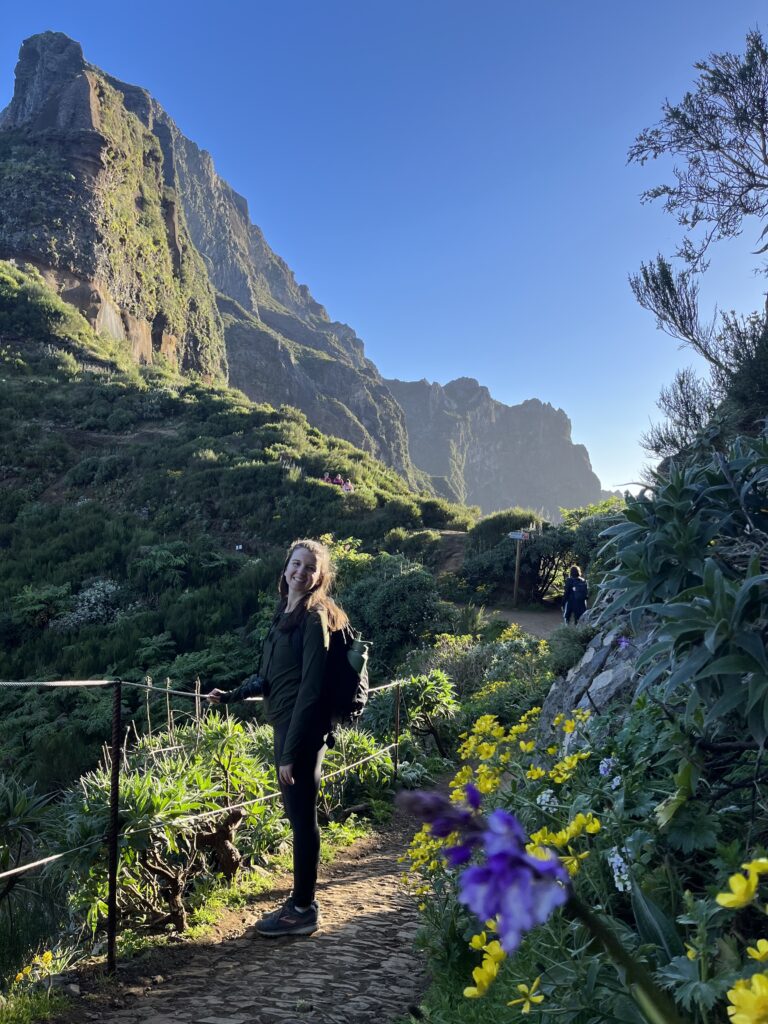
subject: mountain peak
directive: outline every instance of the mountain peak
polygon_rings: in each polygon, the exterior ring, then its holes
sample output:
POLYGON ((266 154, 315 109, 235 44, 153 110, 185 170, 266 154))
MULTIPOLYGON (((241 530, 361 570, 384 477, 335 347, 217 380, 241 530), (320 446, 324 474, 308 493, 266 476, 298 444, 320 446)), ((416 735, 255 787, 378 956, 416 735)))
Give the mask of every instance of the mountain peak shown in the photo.
POLYGON ((12 128, 35 123, 40 127, 59 127, 55 113, 61 106, 61 93, 69 91, 74 81, 85 72, 86 66, 81 45, 61 32, 48 31, 31 36, 21 46, 15 72, 15 85, 14 94, 10 104, 0 115, 0 127, 12 128), (46 120, 53 122, 45 125, 46 120))

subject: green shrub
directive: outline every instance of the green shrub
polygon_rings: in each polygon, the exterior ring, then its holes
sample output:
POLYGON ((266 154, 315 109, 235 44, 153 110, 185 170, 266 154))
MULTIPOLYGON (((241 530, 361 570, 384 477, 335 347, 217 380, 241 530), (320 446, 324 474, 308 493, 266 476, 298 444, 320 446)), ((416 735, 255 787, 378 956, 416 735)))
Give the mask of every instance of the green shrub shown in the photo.
POLYGON ((585 624, 573 626, 562 626, 557 629, 548 637, 549 653, 547 660, 551 672, 556 676, 563 675, 580 661, 590 642, 597 633, 596 627, 585 624))
POLYGON ((428 566, 435 566, 441 545, 441 534, 436 530, 427 530, 409 531, 402 527, 398 527, 387 532, 382 543, 382 549, 390 553, 399 553, 410 559, 420 562, 428 566))
POLYGON ((520 530, 541 522, 541 518, 534 510, 515 507, 493 513, 482 518, 468 531, 467 554, 471 555, 483 553, 499 544, 507 535, 511 531, 520 530))

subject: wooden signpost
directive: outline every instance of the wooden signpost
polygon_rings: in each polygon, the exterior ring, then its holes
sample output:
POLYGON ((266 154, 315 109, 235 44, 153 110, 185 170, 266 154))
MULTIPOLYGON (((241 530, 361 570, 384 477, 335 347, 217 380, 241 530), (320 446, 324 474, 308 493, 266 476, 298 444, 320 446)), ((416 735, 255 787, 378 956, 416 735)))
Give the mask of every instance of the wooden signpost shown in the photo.
POLYGON ((513 597, 513 606, 517 607, 519 581, 520 567, 521 546, 522 542, 529 539, 529 532, 520 530, 508 532, 508 537, 516 542, 516 552, 513 597))

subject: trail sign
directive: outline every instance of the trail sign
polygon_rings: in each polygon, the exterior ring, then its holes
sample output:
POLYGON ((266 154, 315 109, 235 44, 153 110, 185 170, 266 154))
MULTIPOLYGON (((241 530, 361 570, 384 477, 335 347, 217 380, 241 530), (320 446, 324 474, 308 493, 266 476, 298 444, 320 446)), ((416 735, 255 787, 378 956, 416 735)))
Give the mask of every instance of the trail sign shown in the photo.
POLYGON ((520 569, 521 542, 529 540, 529 532, 522 530, 511 531, 507 534, 508 538, 516 541, 516 551, 513 596, 513 607, 517 606, 520 569))

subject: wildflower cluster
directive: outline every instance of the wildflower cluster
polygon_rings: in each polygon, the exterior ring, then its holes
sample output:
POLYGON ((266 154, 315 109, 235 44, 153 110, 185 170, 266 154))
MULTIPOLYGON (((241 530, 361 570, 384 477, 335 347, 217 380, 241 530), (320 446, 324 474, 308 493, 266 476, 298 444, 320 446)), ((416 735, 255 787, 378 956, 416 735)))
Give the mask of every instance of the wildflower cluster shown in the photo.
POLYGON ((25 967, 14 976, 14 985, 30 984, 41 981, 52 973, 54 962, 54 954, 49 950, 41 954, 34 957, 31 963, 25 967))
POLYGON ((624 855, 627 850, 621 851, 617 846, 613 846, 606 854, 606 859, 612 871, 616 889, 620 892, 631 892, 632 886, 628 863, 624 855))
POLYGON ((578 725, 585 725, 591 716, 591 712, 584 709, 574 709, 569 715, 562 713, 558 714, 553 720, 553 726, 562 728, 563 732, 567 735, 572 734, 576 729, 578 725))
MULTIPOLYGON (((472 949, 483 951, 483 956, 481 964, 474 968, 472 974, 474 984, 465 988, 463 993, 466 998, 477 998, 483 996, 497 976, 500 965, 507 956, 498 939, 488 941, 485 929, 480 933, 472 936, 469 944, 472 949)), ((488 922, 486 926, 489 930, 493 922, 488 922)))
POLYGON ((51 621, 50 628, 56 632, 70 632, 91 624, 104 624, 113 620, 116 614, 119 595, 119 586, 113 579, 100 577, 92 581, 76 595, 72 609, 51 621))
POLYGON ((622 776, 618 773, 619 763, 615 757, 607 757, 600 761, 598 770, 600 775, 605 778, 611 776, 609 784, 611 789, 615 790, 622 782, 622 776))
POLYGON ((516 752, 529 753, 535 749, 535 740, 524 738, 535 727, 541 707, 534 707, 525 713, 515 725, 506 730, 493 715, 485 715, 478 718, 469 732, 461 735, 462 742, 458 752, 462 761, 477 761, 476 767, 464 764, 450 784, 453 799, 460 803, 464 798, 464 787, 471 783, 484 795, 495 792, 501 784, 502 777, 516 752))
POLYGON ((442 867, 439 858, 447 843, 445 838, 436 838, 432 833, 429 825, 425 823, 414 836, 405 855, 399 859, 402 863, 407 862, 412 872, 424 875, 432 875, 442 867))
POLYGON ((502 810, 493 810, 486 819, 480 815, 481 793, 471 784, 465 787, 467 806, 461 807, 437 793, 420 792, 401 794, 401 801, 427 821, 432 837, 448 838, 457 832, 460 842, 444 849, 443 853, 449 868, 456 868, 476 857, 476 862, 463 870, 459 877, 459 901, 469 908, 481 922, 494 921, 502 949, 509 954, 517 949, 524 933, 547 920, 554 909, 566 901, 570 893, 568 872, 552 851, 541 851, 545 856, 533 856, 526 849, 527 838, 516 817, 502 810))
POLYGON ((601 824, 591 811, 587 814, 579 813, 562 829, 554 832, 546 827, 541 828, 530 836, 530 841, 526 846, 527 852, 536 857, 548 857, 550 854, 546 847, 553 847, 560 851, 567 850, 566 854, 560 857, 570 876, 575 876, 579 869, 580 863, 589 855, 589 851, 575 853, 571 844, 583 834, 594 835, 600 831, 601 824))

